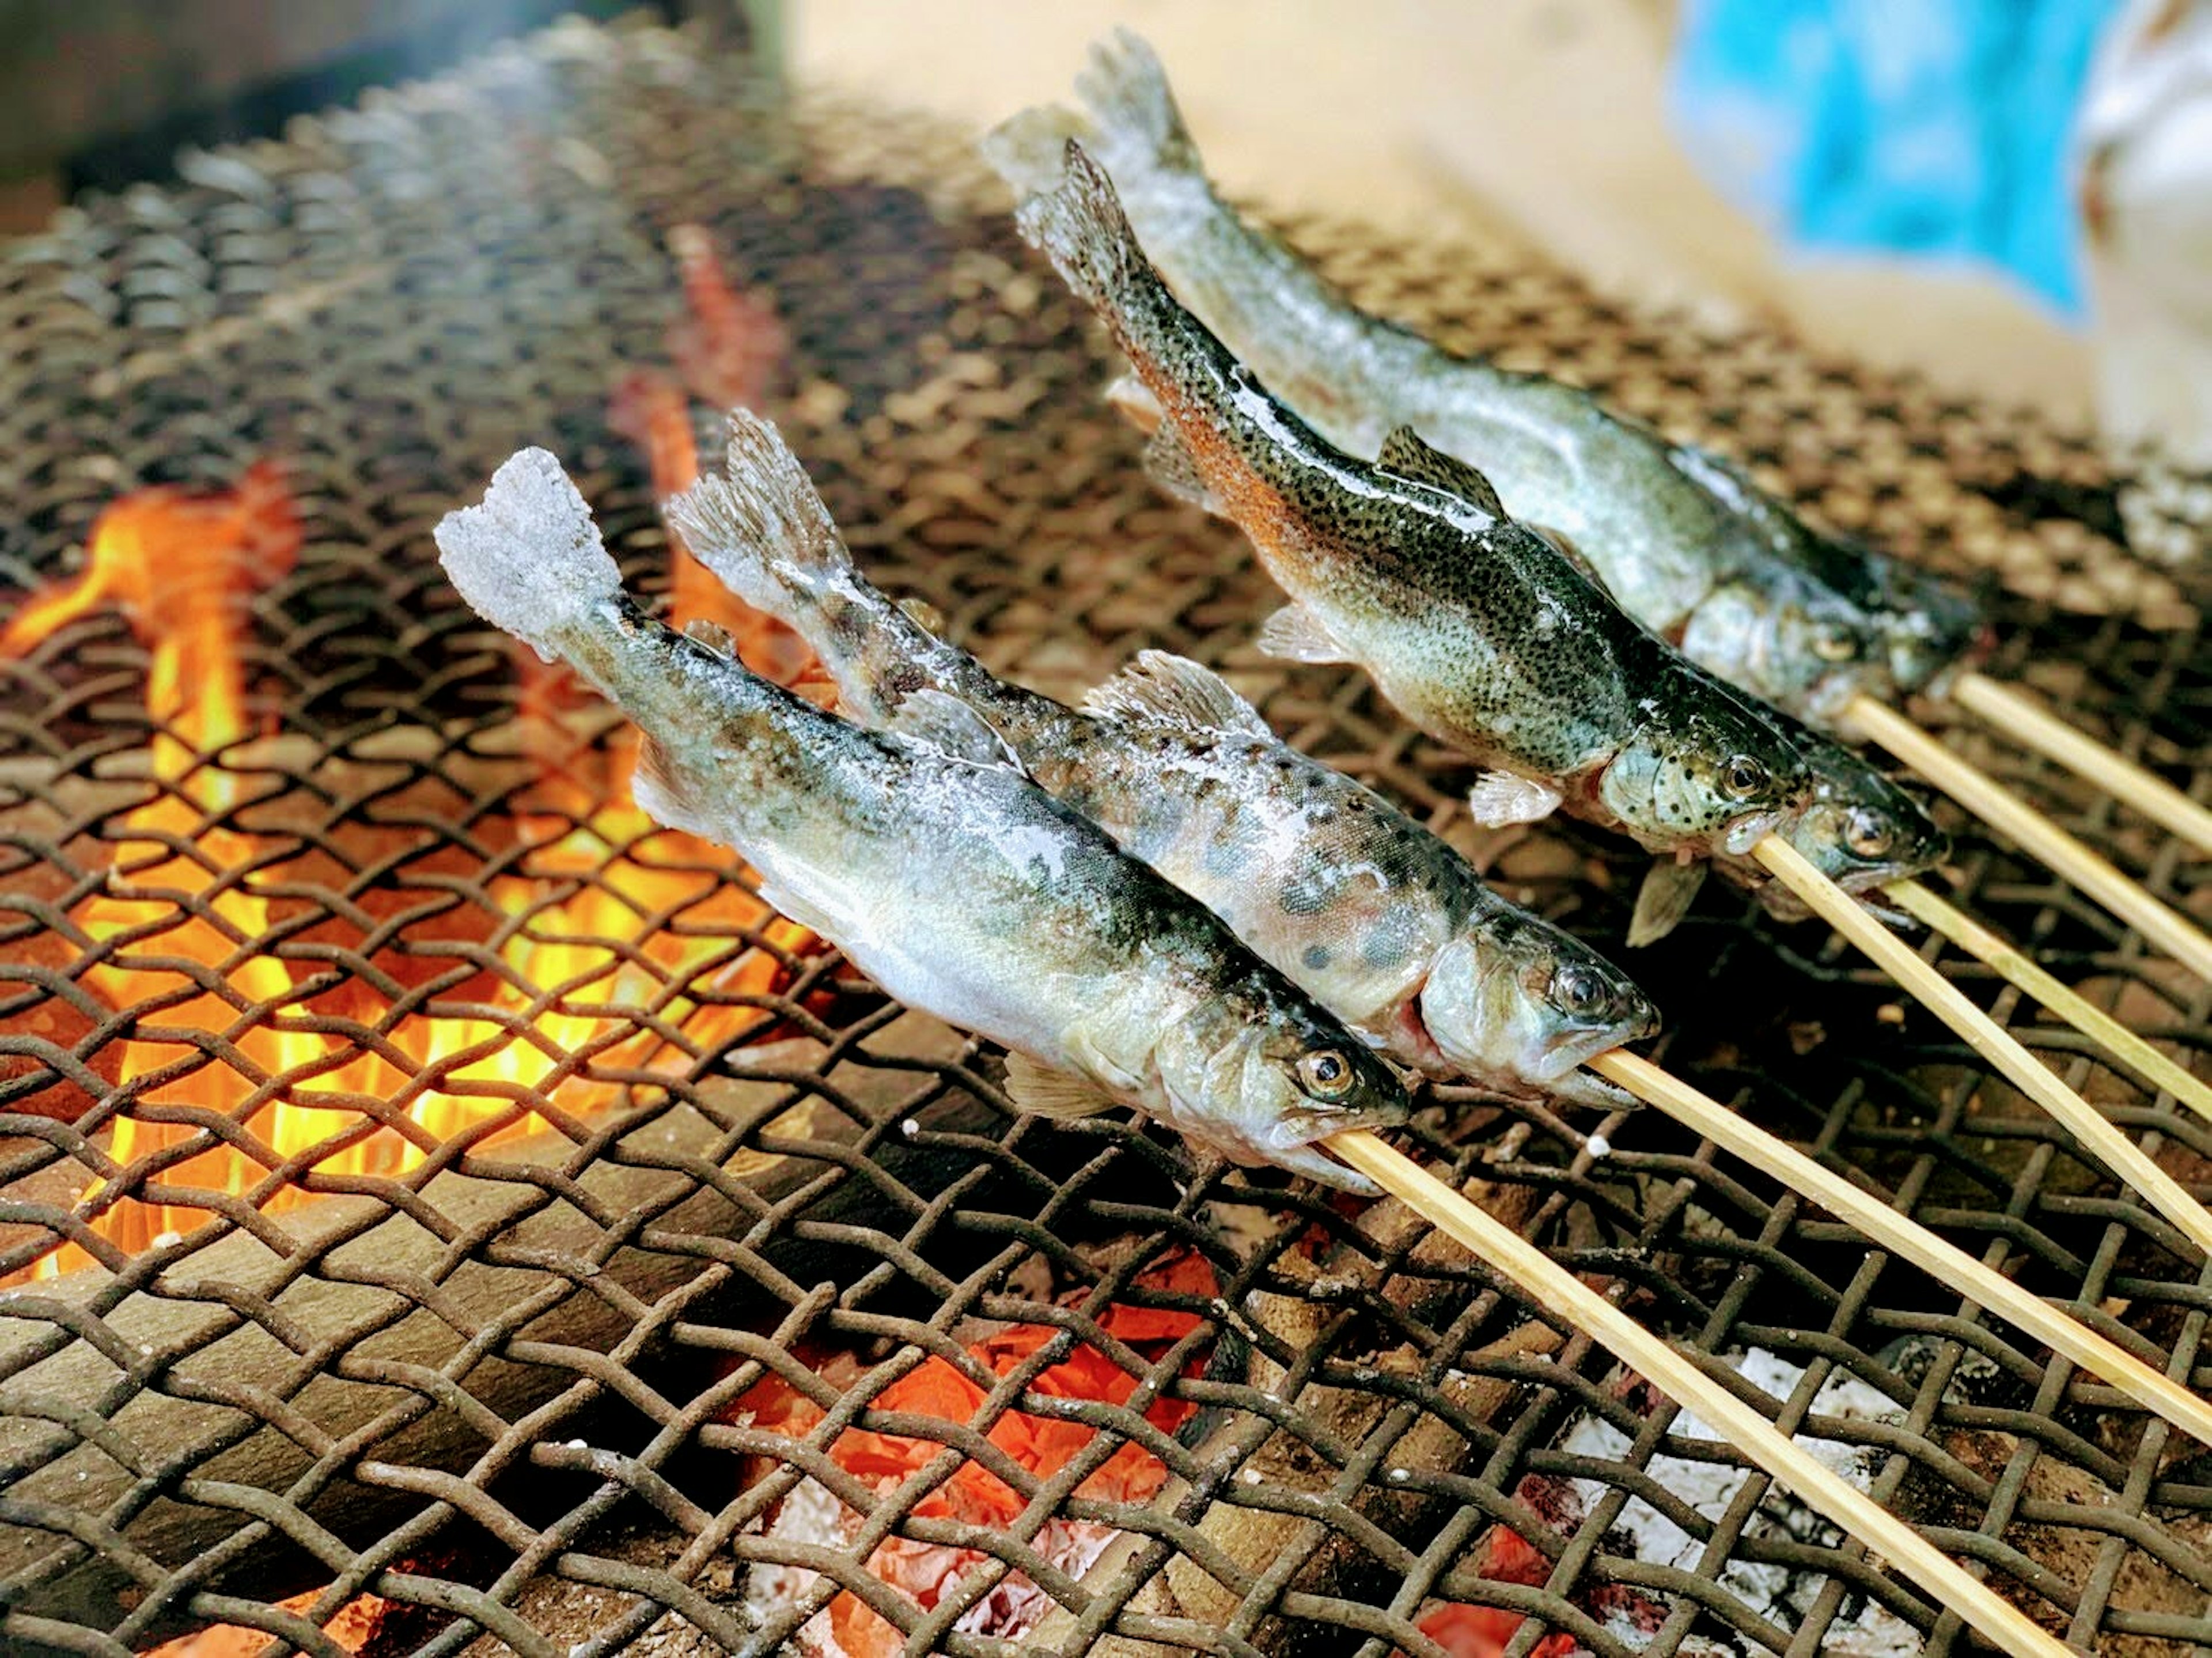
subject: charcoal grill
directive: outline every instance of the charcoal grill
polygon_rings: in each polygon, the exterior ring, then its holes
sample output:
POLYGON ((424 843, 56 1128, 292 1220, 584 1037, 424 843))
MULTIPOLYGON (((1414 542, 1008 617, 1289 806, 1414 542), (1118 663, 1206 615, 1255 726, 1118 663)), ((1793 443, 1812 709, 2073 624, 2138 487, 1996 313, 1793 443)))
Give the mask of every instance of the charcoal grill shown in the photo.
MULTIPOLYGON (((222 1624, 257 1633, 243 1651, 775 1651, 848 1594, 912 1651, 1012 1650, 986 1623, 993 1595, 1036 1585, 1030 1637, 1048 1649, 1435 1655, 1420 1624, 1439 1601, 1492 1609, 1500 1651, 1849 1650, 1871 1604, 1931 1652, 1964 1643, 1832 1531, 1781 1521, 1756 1481, 1715 1520, 1669 1497, 1653 1459, 1726 1466, 1733 1454, 1674 1430, 1577 1332, 1545 1327, 1468 1260, 1383 1205, 1365 1213, 1267 1180, 1193 1165, 1173 1142, 1118 1117, 1064 1127, 1016 1120, 988 1049, 885 1003, 759 918, 713 920, 704 899, 583 939, 619 965, 584 983, 526 981, 501 949, 665 841, 639 829, 516 901, 547 768, 517 763, 522 680, 441 581, 429 526, 525 442, 559 452, 586 487, 634 580, 665 576, 645 459, 609 427, 607 396, 623 370, 662 362, 680 298, 664 239, 679 223, 706 227, 738 276, 774 297, 792 342, 772 408, 873 575, 933 602, 994 666, 1065 694, 1158 646, 1224 666, 1292 739, 1376 783, 1469 848, 1516 896, 1609 946, 1638 872, 1617 847, 1571 829, 1479 840, 1457 809, 1464 766, 1392 720, 1359 679, 1252 654, 1271 599, 1234 535, 1159 497, 1104 407, 1101 343, 1012 234, 962 133, 825 100, 781 101, 743 63, 655 27, 561 26, 448 76, 293 126, 281 142, 184 158, 174 185, 101 198, 0 263, 0 580, 27 590, 72 568, 100 508, 152 483, 228 484, 257 457, 287 458, 307 525, 296 568, 255 597, 244 629, 251 714, 260 734, 220 756, 243 794, 217 804, 149 769, 144 652, 118 618, 95 614, 0 670, 0 1625, 10 1649, 119 1653, 222 1624), (122 943, 89 938, 76 918, 108 881, 132 811, 164 791, 251 835, 252 868, 169 892, 167 916, 122 943), (1062 1333, 1001 1376, 964 1422, 936 1421, 879 1402, 924 1362, 964 1363, 975 1332, 1022 1321, 1062 1333), (417 1062, 399 1038, 410 1018, 475 1019, 480 1054, 528 1049, 539 1084, 477 1086, 467 1125, 426 1134, 410 1107, 426 1090, 471 1090, 449 1060, 417 1062), (347 1093, 318 1142, 280 1150, 269 1127, 279 1107, 330 1084, 324 1060, 270 1070, 249 1033, 386 1056, 383 1090, 347 1093), (245 882, 266 900, 263 932, 234 949, 281 963, 289 989, 265 999, 172 952, 245 882), (1096 1430, 1065 1467, 1040 1479, 1009 1461, 992 1430, 1017 1410, 1096 1430), (866 1566, 886 1538, 969 1552, 928 1606, 901 1596, 866 1566), (847 1429, 935 1441, 901 1480, 859 1479, 829 1452, 847 1429), (178 990, 143 1005, 107 1005, 98 962, 124 948, 168 961, 178 990), (801 1496, 827 1491, 863 1516, 858 1533, 811 1549, 767 1523, 801 1496), (1130 1381, 1119 1403, 1036 1391, 1077 1346, 1109 1356, 1130 1381), (972 1461, 1012 1490, 1017 1512, 996 1525, 927 1501, 972 1461), (1633 1498, 1677 1520, 1692 1541, 1677 1558, 1640 1558, 1620 1525, 1633 1498), (1077 1487, 1133 1441, 1161 1470, 1141 1503, 1077 1487), (745 1404, 773 1377, 814 1403, 810 1430, 764 1427, 745 1404), (130 1248, 96 1223, 126 1199, 168 1205, 170 1225, 130 1248), (1142 1349, 1113 1333, 1117 1307, 1180 1313, 1182 1333, 1142 1349), (184 1160, 219 1145, 251 1165, 242 1191, 216 1193, 184 1160), (195 1038, 163 1015, 196 994, 227 995, 228 1021, 195 1038), (174 1104, 179 1080, 235 1075, 225 1109, 174 1104), (1112 1540, 1085 1570, 1048 1545, 1066 1523, 1112 1540), (372 1637, 321 1627, 362 1595, 381 1603, 372 1637), (1213 1292, 1159 1286, 1171 1255, 1202 1261, 1213 1292), (599 1033, 571 1047, 544 1033, 589 999, 599 1033), (767 1605, 748 1586, 782 1570, 819 1575, 767 1605), (147 1151, 115 1156, 125 1121, 167 1124, 147 1151), (692 941, 680 975, 636 935, 692 941), (1798 1585, 1780 1607, 1747 1589, 1758 1570, 1798 1585), (1595 1418, 1618 1430, 1608 1454, 1568 1424, 1595 1418), (336 1172, 350 1146, 413 1151, 336 1172), (1146 1419, 1156 1400, 1182 1401, 1173 1430, 1146 1419)), ((2054 1629, 2104 1652, 2212 1650, 2212 1461, 1656 1113, 1608 1125, 1608 1153, 1540 1117, 1432 1090, 1414 1137, 1576 1271, 1716 1364, 1757 1348, 1787 1363, 1787 1397, 1735 1385, 1787 1425, 1850 1446, 1883 1497, 2054 1629), (1843 1419, 1815 1396, 1839 1377, 1887 1402, 1880 1419, 1843 1419)), ((1817 515, 1987 584, 2004 643, 1995 669, 2049 692, 2124 751, 2212 790, 2212 665, 2182 579, 2131 559, 2115 538, 2124 481, 2081 438, 1822 360, 1759 329, 1610 305, 1523 254, 1379 243, 1352 227, 1304 222, 1291 232, 1369 304, 1716 444, 1817 515)), ((2212 1283, 2185 1244, 1813 927, 1784 928, 1719 896, 1636 965, 1669 1015, 1662 1058, 2200 1388, 2212 1283)), ((2208 993, 2005 848, 1966 834, 1958 859, 1964 899, 2142 1031, 2194 1050, 2212 1041, 2208 993)), ((1945 957, 2015 1033, 2201 1194, 2212 1169, 2208 1127, 2144 1097, 1969 962, 1945 957)), ((2185 910, 2212 906, 2202 865, 2044 763, 1970 732, 1958 741, 2185 910)), ((605 782, 611 734, 577 715, 556 772, 605 782)))

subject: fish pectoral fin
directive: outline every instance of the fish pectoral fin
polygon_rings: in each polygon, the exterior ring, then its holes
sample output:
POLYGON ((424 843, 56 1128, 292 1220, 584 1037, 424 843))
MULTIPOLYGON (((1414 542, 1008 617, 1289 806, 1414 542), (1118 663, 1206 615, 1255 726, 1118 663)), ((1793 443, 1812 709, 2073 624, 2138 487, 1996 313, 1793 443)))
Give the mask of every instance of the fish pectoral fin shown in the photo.
POLYGON ((1660 859, 1651 866, 1638 892, 1626 939, 1628 946, 1639 948, 1659 940, 1672 932, 1687 914, 1705 878, 1710 865, 1703 859, 1686 863, 1669 857, 1660 859))
POLYGON ((1123 373, 1109 384, 1104 395, 1108 403, 1139 429, 1149 434, 1158 429, 1165 416, 1157 398, 1133 373, 1123 373))
POLYGON ((1173 496, 1217 516, 1225 516, 1223 505, 1205 480, 1195 457, 1170 425, 1164 422, 1154 428, 1144 450, 1144 468, 1155 483, 1173 496))
POLYGON ((901 737, 933 747, 945 755, 978 765, 1009 768, 1027 775, 1019 758, 996 730, 969 704, 942 690, 927 686, 907 694, 890 722, 890 730, 901 737))
POLYGON ((1483 772, 1470 790, 1468 799, 1471 816, 1477 823, 1491 829, 1536 822, 1553 812, 1562 802, 1562 793, 1549 786, 1503 771, 1483 772))
POLYGON ((914 623, 928 633, 941 638, 946 630, 946 617, 936 606, 917 596, 908 596, 896 601, 897 609, 914 623))
POLYGON ((1329 633, 1325 625, 1305 606, 1294 603, 1275 611, 1262 625, 1255 641, 1262 653, 1288 660, 1315 664, 1348 662, 1354 659, 1329 633))
POLYGON ((1024 1054, 1014 1052, 1008 1054, 1005 1092, 1019 1110, 1044 1117, 1065 1120, 1085 1118, 1110 1108, 1121 1102, 1095 1082, 1079 1075, 1044 1066, 1024 1054))
POLYGON ((1218 675, 1198 663, 1165 652, 1146 649, 1127 667, 1085 694, 1082 710, 1103 719, 1170 724, 1203 732, 1240 732, 1273 739, 1273 732, 1255 708, 1218 675))
POLYGON ((1505 519, 1506 511, 1487 477, 1472 465, 1428 444, 1409 426, 1395 427, 1385 437, 1377 457, 1377 466, 1410 481, 1427 484, 1462 499, 1494 519, 1505 519))

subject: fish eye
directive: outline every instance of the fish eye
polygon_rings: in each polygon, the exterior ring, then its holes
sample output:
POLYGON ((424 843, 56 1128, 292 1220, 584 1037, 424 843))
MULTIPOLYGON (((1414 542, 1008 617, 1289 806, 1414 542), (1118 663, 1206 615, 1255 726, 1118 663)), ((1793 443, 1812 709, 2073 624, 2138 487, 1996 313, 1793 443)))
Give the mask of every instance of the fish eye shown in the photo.
POLYGON ((1322 1049, 1301 1055, 1296 1067, 1299 1087, 1310 1096, 1327 1102, 1340 1100, 1352 1092, 1356 1075, 1349 1057, 1338 1049, 1322 1049))
POLYGON ((1814 655, 1823 661, 1832 664, 1846 663, 1856 659, 1861 652, 1860 641, 1853 629, 1838 623, 1823 627, 1814 635, 1812 647, 1814 655))
POLYGON ((1844 829, 1845 845, 1855 855, 1870 859, 1881 858, 1890 851, 1894 842, 1894 833, 1890 824, 1881 815, 1868 808, 1854 808, 1847 816, 1844 829))
POLYGON ((1605 988, 1597 974, 1584 964, 1569 963, 1561 965, 1553 975, 1550 987, 1551 999, 1569 1012, 1585 1015, 1596 1011, 1606 999, 1605 988))
POLYGON ((1739 755, 1730 757, 1724 764, 1722 773, 1723 786, 1727 793, 1737 799, 1749 799, 1766 788, 1770 780, 1770 773, 1762 763, 1747 756, 1739 755))

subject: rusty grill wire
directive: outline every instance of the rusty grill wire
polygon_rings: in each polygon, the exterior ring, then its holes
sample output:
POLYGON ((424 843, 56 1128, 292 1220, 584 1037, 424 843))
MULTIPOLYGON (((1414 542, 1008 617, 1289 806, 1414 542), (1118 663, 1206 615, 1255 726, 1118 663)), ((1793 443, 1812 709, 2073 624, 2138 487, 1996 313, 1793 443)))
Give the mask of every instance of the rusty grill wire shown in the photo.
MULTIPOLYGON (((65 1238, 102 1263, 0 1292, 0 1621, 11 1650, 125 1651, 216 1621, 265 1632, 270 1651, 343 1649, 319 1626, 358 1594, 386 1602, 375 1651, 773 1650, 843 1588, 922 1652, 1010 1649, 980 1618, 1011 1572, 1054 1604, 1036 1633, 1059 1649, 1140 1638, 1156 1649, 1435 1653, 1416 1618, 1436 1598, 1527 1613, 1514 1658, 1570 1636, 1592 1651, 1816 1650, 1871 1598, 1945 1650, 1957 1626, 1820 1527, 1765 1523, 1756 1482, 1715 1522, 1649 1472, 1653 1455, 1733 1461, 1673 1432, 1577 1333, 1535 1324, 1477 1267, 1392 1206, 1194 1168, 1173 1142, 1116 1116, 1069 1127, 1015 1120, 990 1051, 883 1003, 830 957, 780 955, 757 1021, 714 1045, 686 1034, 716 968, 781 948, 726 928, 697 979, 626 953, 647 990, 555 1078, 605 1084, 586 1112, 513 1088, 412 1166, 336 1175, 332 1148, 281 1155, 264 1138, 311 1066, 270 1074, 240 1046, 257 1026, 383 1050, 404 1086, 347 1100, 358 1141, 434 1084, 392 1044, 407 1017, 461 1008, 515 1044, 580 985, 484 986, 511 976, 498 947, 607 865, 517 910, 516 677, 443 584, 428 537, 525 442, 575 470, 631 574, 663 578, 643 460, 607 428, 605 402, 622 369, 660 362, 679 301, 665 234, 695 221, 774 297, 793 341, 773 407, 873 574, 921 593, 996 665, 1066 693, 1158 645, 1226 664, 1281 731, 1376 783, 1488 861, 1507 891, 1617 947, 1638 871, 1619 847, 1569 829, 1477 841, 1456 807, 1465 768, 1407 731, 1352 676, 1265 664, 1246 641, 1272 600, 1237 540, 1144 482, 1137 446, 1097 398, 1101 347, 1041 263, 1018 246, 961 134, 802 99, 794 107, 689 35, 565 25, 444 79, 297 125, 281 142, 188 158, 174 186, 64 214, 0 264, 0 578, 17 589, 70 568, 95 513, 120 491, 156 482, 222 484, 267 452, 292 464, 308 536, 293 574, 255 597, 245 631, 256 717, 286 734, 225 756, 246 800, 267 933, 234 942, 283 963, 292 990, 272 1005, 233 997, 231 1026, 125 1080, 125 1040, 161 1025, 162 1006, 106 1007, 88 986, 101 946, 74 923, 149 783, 143 652, 116 618, 96 615, 0 670, 0 1272, 21 1272, 65 1238), (1065 1331, 952 1425, 872 1402, 992 1321, 1065 1331), (201 1150, 219 1139, 261 1171, 222 1198, 166 1184, 182 1151, 110 1155, 118 1121, 181 1121, 201 1150), (897 1535, 977 1552, 929 1611, 865 1569, 875 1545, 897 1535), (1016 1407, 1098 1430, 1048 1480, 1011 1464, 989 1434, 1016 1407), (859 1540, 809 1553, 763 1524, 808 1480, 866 1516, 859 1540), (939 1442, 943 1449, 887 1491, 826 1454, 848 1426, 939 1442), (199 1208, 135 1254, 88 1227, 116 1194, 185 1196, 199 1208), (1003 1528, 916 1510, 968 1458, 1018 1494, 1003 1528), (1124 1405, 1024 1391, 1077 1341, 1135 1380, 1124 1405), (1164 1465, 1167 1489, 1146 1505, 1076 1491, 1126 1439, 1164 1465), (1671 1563, 1635 1558, 1615 1527, 1632 1496, 1670 1514, 1695 1540, 1671 1563), (826 1416, 788 1438, 732 1403, 765 1376, 811 1393, 826 1416), (228 1112, 154 1105, 154 1085, 204 1067, 233 1067, 248 1102, 228 1112), (1154 1304, 1197 1315, 1182 1339, 1143 1353, 1102 1323, 1108 1308, 1154 1304), (1039 1543, 1048 1521, 1090 1520, 1121 1533, 1106 1559, 1073 1576, 1039 1543), (1795 1631, 1745 1599, 1731 1561, 1806 1575, 1795 1631), (1178 1246, 1212 1267, 1218 1296, 1147 1287, 1146 1268, 1178 1246), (796 1563, 823 1575, 750 1623, 751 1574, 796 1563), (1585 1412, 1632 1448, 1615 1459, 1563 1448, 1585 1412), (1534 1571, 1492 1570, 1488 1535, 1509 1526, 1534 1547, 1534 1571), (1175 1435, 1141 1412, 1156 1396, 1200 1413, 1175 1435)), ((1880 1421, 1817 1418, 1942 1544, 2069 1638, 2108 1653, 2212 1650, 2212 1467, 2195 1448, 1654 1113, 1612 1123, 1601 1160, 1551 1124, 1437 1090, 1417 1122, 1423 1150, 1650 1324, 1706 1355, 1760 1347, 1804 1368, 1780 1404, 1737 1388, 1796 1428, 1832 1376, 1884 1395, 1880 1421)), ((2206 790, 2212 671, 2176 579, 2130 559, 2112 539, 2118 480, 2084 441, 1844 366, 1758 330, 1610 307, 1559 273, 1499 251, 1386 246, 1337 225, 1292 233, 1364 299, 1753 462, 1817 516, 1989 575, 2004 642, 1996 667, 2050 693, 2124 750, 2206 790)), ((2156 1217, 1819 931, 1760 920, 1730 896, 1632 963, 1671 1016, 1662 1059, 2197 1386, 2212 1284, 2156 1217)), ((1968 834, 1959 855, 1963 899, 2154 1038, 2188 1054, 2207 1043, 2208 993, 2005 848, 1968 834)), ((2193 1187, 2206 1190, 2212 1135, 2166 1098, 2148 1099, 1969 963, 1948 971, 2193 1187)), ((1956 740, 2182 908, 2206 912, 2203 865, 2043 764, 1963 730, 1956 740)), ((204 898, 173 894, 175 920, 215 919, 204 898)))

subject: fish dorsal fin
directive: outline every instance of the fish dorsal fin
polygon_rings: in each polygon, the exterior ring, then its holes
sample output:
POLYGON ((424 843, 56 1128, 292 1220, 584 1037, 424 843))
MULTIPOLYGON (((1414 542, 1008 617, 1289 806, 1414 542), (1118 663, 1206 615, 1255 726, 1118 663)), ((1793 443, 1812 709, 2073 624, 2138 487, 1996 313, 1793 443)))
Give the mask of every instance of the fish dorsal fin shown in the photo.
POLYGON ((1525 525, 1529 530, 1555 550, 1579 574, 1609 599, 1613 598, 1609 585, 1577 544, 1565 532, 1548 525, 1525 525))
POLYGON ((1477 823, 1490 829, 1535 822, 1547 816, 1561 804, 1562 794, 1548 786, 1500 770, 1484 771, 1468 793, 1470 814, 1477 823))
POLYGON ((1185 658, 1157 650, 1146 650, 1127 668, 1087 693, 1081 704, 1085 712, 1104 719, 1170 724, 1205 732, 1240 732, 1272 738, 1274 734, 1257 710, 1213 671, 1185 658))
POLYGON ((1264 622, 1255 639, 1258 648, 1265 654, 1284 659, 1308 663, 1340 663, 1353 659, 1311 610, 1295 602, 1277 610, 1264 622))
POLYGON ((1154 428, 1144 448, 1144 468, 1157 485, 1171 495, 1218 516, 1223 515, 1223 505, 1206 482, 1194 456, 1170 424, 1164 422, 1154 428))
POLYGON ((1087 1117, 1112 1108, 1121 1102, 1096 1083, 1082 1076, 1044 1066, 1024 1054, 1009 1053, 1005 1092, 1019 1110, 1044 1117, 1067 1120, 1087 1117))
POLYGON ((1492 484, 1478 469, 1431 446, 1409 426, 1401 425, 1391 430, 1383 440, 1376 462, 1379 467, 1410 481, 1427 484, 1463 500, 1493 519, 1504 519, 1507 514, 1492 484))
POLYGON ((1669 934, 1687 914, 1705 878, 1710 865, 1703 859, 1685 863, 1670 857, 1659 859, 1652 866, 1638 892, 1626 940, 1629 946, 1641 948, 1669 934))
POLYGON ((897 600, 897 609, 918 626, 934 635, 942 636, 946 628, 946 618, 939 608, 918 596, 908 596, 897 600))
POLYGON ((948 756, 978 765, 1004 767, 1025 773, 1017 755, 989 723, 969 705, 939 689, 926 687, 906 694, 889 724, 895 734, 933 748, 948 756))

